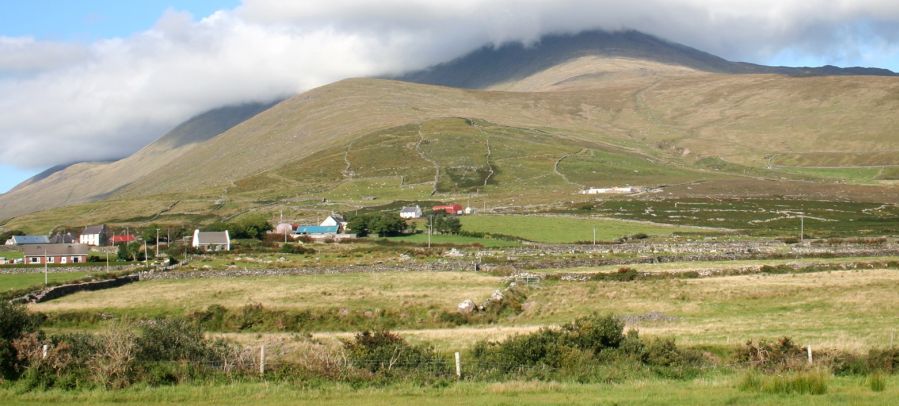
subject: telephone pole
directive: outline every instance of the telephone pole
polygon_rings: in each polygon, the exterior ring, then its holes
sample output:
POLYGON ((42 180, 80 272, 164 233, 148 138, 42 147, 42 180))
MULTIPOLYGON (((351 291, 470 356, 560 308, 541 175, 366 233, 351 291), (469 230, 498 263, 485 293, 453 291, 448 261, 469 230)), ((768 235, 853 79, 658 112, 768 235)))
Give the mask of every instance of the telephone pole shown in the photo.
POLYGON ((44 261, 45 269, 44 267, 45 282, 45 286, 48 285, 48 260, 47 251, 45 247, 44 249, 44 261))
POLYGON ((803 242, 804 240, 804 214, 803 214, 801 215, 800 216, 800 223, 801 221, 800 230, 800 242, 803 242))
POLYGON ((157 227, 156 232, 156 238, 155 253, 155 257, 158 258, 159 256, 159 231, 160 231, 157 227))

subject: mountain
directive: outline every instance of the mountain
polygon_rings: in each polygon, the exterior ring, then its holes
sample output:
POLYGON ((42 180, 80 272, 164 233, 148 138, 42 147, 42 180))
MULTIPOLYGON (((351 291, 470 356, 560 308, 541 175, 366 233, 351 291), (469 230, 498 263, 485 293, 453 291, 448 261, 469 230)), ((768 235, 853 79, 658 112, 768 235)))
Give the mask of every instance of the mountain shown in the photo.
MULTIPOLYGON (((892 118, 899 107, 899 79, 889 75, 795 76, 712 71, 712 62, 723 60, 705 56, 705 65, 698 66, 699 51, 670 52, 669 60, 629 55, 579 55, 545 66, 555 52, 534 59, 534 67, 518 66, 513 76, 495 74, 477 90, 382 79, 347 79, 288 98, 210 138, 183 136, 165 137, 128 158, 109 164, 77 164, 0 199, 0 217, 12 217, 5 226, 31 230, 101 222, 116 224, 193 224, 281 207, 308 215, 399 200, 434 200, 487 199, 493 207, 545 205, 571 201, 583 187, 632 185, 661 188, 663 194, 649 196, 786 196, 890 202, 899 201, 899 186, 874 172, 867 178, 847 183, 831 176, 864 167, 899 165, 899 123, 892 118), (34 204, 63 208, 38 211, 34 204)), ((498 70, 485 60, 485 77, 498 70)))
POLYGON ((112 162, 81 162, 53 167, 23 182, 0 197, 0 218, 56 207, 102 199, 151 172, 176 160, 199 143, 208 140, 272 106, 275 102, 263 103, 250 103, 213 109, 195 116, 177 126, 154 142, 126 158, 112 162))
POLYGON ((868 75, 895 76, 894 72, 885 69, 856 67, 840 68, 832 66, 816 67, 776 67, 730 61, 702 51, 636 31, 623 31, 611 32, 595 30, 571 35, 549 35, 542 38, 534 45, 528 46, 518 42, 508 43, 497 47, 485 46, 462 57, 419 71, 397 76, 397 80, 465 88, 485 88, 502 83, 520 79, 572 59, 589 56, 629 58, 687 67, 706 72, 738 74, 774 74, 798 76, 868 75))

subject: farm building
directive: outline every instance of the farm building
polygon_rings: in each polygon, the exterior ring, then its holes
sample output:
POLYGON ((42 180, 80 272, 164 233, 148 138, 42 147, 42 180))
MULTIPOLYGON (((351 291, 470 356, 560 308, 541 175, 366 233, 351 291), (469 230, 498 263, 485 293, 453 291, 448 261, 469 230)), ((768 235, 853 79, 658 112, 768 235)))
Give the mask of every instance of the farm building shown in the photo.
POLYGON ((58 232, 49 239, 49 243, 54 244, 69 244, 76 243, 77 239, 69 232, 58 232))
POLYGON ((219 232, 203 232, 197 229, 194 232, 191 244, 193 248, 205 251, 230 251, 231 243, 229 233, 227 230, 219 232))
POLYGON ((22 235, 20 236, 13 236, 5 242, 5 245, 10 246, 15 246, 35 244, 50 244, 49 238, 45 236, 27 235, 22 235))
POLYGON ((315 237, 317 236, 321 237, 326 236, 336 236, 339 232, 340 226, 336 225, 332 226, 322 226, 306 225, 302 225, 297 228, 296 235, 303 235, 315 237))
POLYGON ((136 240, 136 239, 133 235, 127 234, 123 234, 119 235, 114 235, 110 238, 109 242, 114 245, 116 244, 120 244, 124 243, 125 244, 130 243, 136 240))
POLYGON ((403 207, 400 212, 400 217, 404 219, 414 219, 422 217, 422 210, 418 205, 414 205, 416 206, 403 207))
POLYGON ((82 244, 94 246, 99 246, 106 245, 107 241, 107 230, 105 225, 100 225, 96 226, 87 226, 82 232, 79 238, 79 242, 82 244))
POLYGON ((464 213, 463 207, 459 204, 452 204, 448 205, 443 205, 433 206, 432 210, 435 214, 440 213, 450 214, 455 215, 460 215, 464 213))
POLYGON ((35 244, 23 246, 24 256, 26 264, 59 264, 82 263, 87 262, 90 249, 89 245, 81 244, 35 244))
POLYGON ((320 226, 329 227, 338 226, 340 230, 343 230, 347 224, 347 223, 343 216, 338 214, 333 213, 320 223, 320 226))

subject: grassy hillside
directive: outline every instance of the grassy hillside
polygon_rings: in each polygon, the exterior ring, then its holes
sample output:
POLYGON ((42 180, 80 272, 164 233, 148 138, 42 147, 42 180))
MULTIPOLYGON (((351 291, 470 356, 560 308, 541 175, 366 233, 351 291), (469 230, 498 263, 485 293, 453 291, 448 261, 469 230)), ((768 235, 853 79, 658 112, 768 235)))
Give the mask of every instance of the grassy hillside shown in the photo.
POLYGON ((899 107, 899 80, 891 77, 797 77, 710 74, 656 63, 651 75, 628 74, 627 80, 606 73, 611 65, 619 72, 638 72, 649 65, 645 61, 578 59, 519 81, 515 92, 465 90, 374 79, 345 80, 286 100, 214 138, 155 154, 152 147, 121 162, 96 166, 76 165, 13 194, 0 197, 0 217, 51 206, 84 203, 86 190, 104 202, 83 204, 60 212, 38 213, 11 219, 6 226, 36 229, 109 220, 138 222, 170 219, 174 222, 232 216, 251 210, 289 209, 311 216, 318 210, 343 210, 398 200, 451 200, 471 197, 492 207, 563 203, 575 199, 575 191, 587 186, 669 186, 668 192, 678 196, 726 195, 735 197, 784 194, 829 199, 894 201, 899 194, 890 165, 899 148, 893 112, 899 107), (879 165, 877 175, 795 169, 823 165, 879 165))

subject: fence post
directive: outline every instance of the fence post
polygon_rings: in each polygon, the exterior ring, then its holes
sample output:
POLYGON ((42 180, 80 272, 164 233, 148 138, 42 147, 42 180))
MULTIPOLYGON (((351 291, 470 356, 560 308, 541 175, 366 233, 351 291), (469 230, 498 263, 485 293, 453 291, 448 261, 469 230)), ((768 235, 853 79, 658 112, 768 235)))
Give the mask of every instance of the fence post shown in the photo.
POLYGON ((809 344, 807 347, 807 353, 808 361, 809 365, 813 364, 813 357, 812 348, 809 344))
POLYGON ((454 357, 455 355, 455 367, 457 379, 461 379, 461 357, 459 352, 455 352, 454 357))
POLYGON ((48 355, 48 350, 49 346, 48 344, 44 344, 42 347, 42 359, 46 359, 48 355))
POLYGON ((260 376, 264 376, 265 370, 265 346, 261 344, 260 349, 260 355, 259 372, 260 376))

